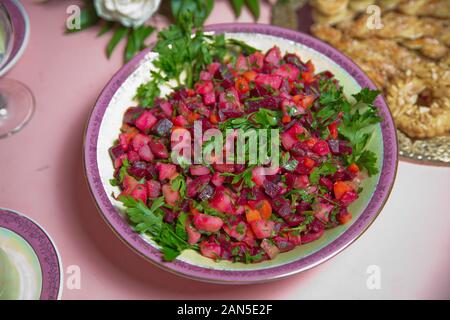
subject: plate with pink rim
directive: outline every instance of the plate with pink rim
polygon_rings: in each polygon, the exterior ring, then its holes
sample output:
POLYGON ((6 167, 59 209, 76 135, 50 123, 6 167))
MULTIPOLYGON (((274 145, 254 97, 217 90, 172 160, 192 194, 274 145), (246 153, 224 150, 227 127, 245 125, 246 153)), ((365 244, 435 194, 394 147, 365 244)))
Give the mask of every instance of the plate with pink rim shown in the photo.
POLYGON ((28 42, 30 31, 29 18, 22 5, 18 0, 3 0, 1 4, 6 10, 6 17, 1 17, 3 26, 0 30, 0 41, 3 43, 0 48, 5 47, 0 52, 4 56, 0 61, 0 77, 10 70, 23 54, 28 42))
POLYGON ((0 208, 0 300, 55 300, 60 299, 62 291, 62 267, 57 249, 49 235, 38 224, 27 217, 15 211, 0 208))
MULTIPOLYGON (((216 262, 203 256, 192 250, 186 250, 174 262, 163 262, 157 246, 151 239, 134 232, 122 213, 123 206, 111 195, 120 191, 109 184, 114 170, 108 152, 120 128, 124 111, 129 107, 138 104, 133 100, 137 86, 151 78, 150 71, 155 54, 149 49, 142 52, 117 72, 101 93, 91 113, 86 128, 83 147, 86 178, 93 197, 104 220, 123 242, 144 258, 167 271, 186 277, 202 281, 218 283, 233 284, 264 282, 281 278, 312 268, 336 255, 358 238, 371 224, 381 211, 392 189, 397 169, 397 142, 395 128, 388 108, 382 97, 378 97, 375 104, 384 120, 376 128, 368 148, 378 156, 379 173, 365 180, 360 198, 349 207, 354 215, 350 223, 326 231, 320 239, 279 255, 273 260, 253 264, 235 263, 228 261, 216 262)), ((250 45, 265 51, 276 45, 284 52, 295 52, 306 60, 311 59, 318 71, 330 70, 343 86, 345 95, 354 93, 365 87, 374 88, 373 84, 357 66, 340 52, 319 40, 305 34, 273 26, 253 24, 221 24, 207 27, 206 32, 223 33, 227 37, 245 41, 250 45)))

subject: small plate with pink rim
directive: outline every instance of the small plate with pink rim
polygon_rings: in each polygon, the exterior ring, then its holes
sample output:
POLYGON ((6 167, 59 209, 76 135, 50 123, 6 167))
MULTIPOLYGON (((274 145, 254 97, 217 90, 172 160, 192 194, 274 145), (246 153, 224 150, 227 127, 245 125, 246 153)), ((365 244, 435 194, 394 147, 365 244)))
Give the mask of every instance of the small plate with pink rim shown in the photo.
POLYGON ((5 36, 13 37, 9 40, 3 39, 9 43, 6 44, 4 61, 0 64, 0 76, 2 76, 12 68, 17 62, 24 52, 28 42, 30 31, 29 19, 27 14, 21 3, 17 0, 3 0, 1 5, 6 9, 9 21, 4 22, 9 24, 11 31, 9 35, 3 35, 5 36))
MULTIPOLYGON (((377 127, 368 147, 377 154, 380 173, 362 182, 364 190, 359 199, 349 207, 354 219, 349 223, 327 231, 324 236, 318 240, 279 255, 273 260, 252 264, 234 263, 227 261, 216 262, 188 249, 173 262, 163 262, 158 248, 150 238, 135 233, 122 214, 121 204, 111 195, 120 191, 109 184, 114 170, 108 151, 119 131, 124 111, 129 107, 137 104, 133 99, 137 87, 150 79, 150 71, 155 54, 146 49, 117 72, 99 96, 87 124, 83 149, 86 175, 91 192, 102 216, 114 232, 132 249, 151 262, 164 269, 179 275, 202 281, 233 284, 264 282, 288 276, 311 268, 327 260, 340 252, 361 235, 371 224, 383 208, 393 186, 397 167, 397 146, 396 133, 391 115, 382 97, 377 98, 376 103, 383 120, 377 127)), ((358 91, 364 87, 375 88, 373 84, 357 66, 340 52, 319 40, 305 34, 273 26, 253 24, 222 24, 206 27, 207 32, 225 33, 225 37, 242 40, 264 52, 276 44, 284 52, 295 52, 305 60, 311 59, 319 72, 323 70, 330 70, 344 87, 344 94, 349 95, 358 91)))
POLYGON ((29 218, 13 210, 5 209, 0 208, 0 300, 55 300, 60 299, 62 291, 62 267, 58 252, 52 240, 42 227, 29 218))

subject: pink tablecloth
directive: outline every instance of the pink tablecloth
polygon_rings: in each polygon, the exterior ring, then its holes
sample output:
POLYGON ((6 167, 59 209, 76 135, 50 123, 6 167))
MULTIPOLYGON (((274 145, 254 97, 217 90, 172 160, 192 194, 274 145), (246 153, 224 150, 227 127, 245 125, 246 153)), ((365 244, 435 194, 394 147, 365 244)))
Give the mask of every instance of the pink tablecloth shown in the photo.
MULTIPOLYGON (((174 298, 179 299, 211 298, 286 299, 331 298, 450 298, 450 169, 400 163, 396 183, 390 198, 381 215, 361 238, 338 256, 314 269, 291 278, 268 284, 236 287, 205 284, 183 279, 158 269, 129 250, 107 227, 97 212, 84 180, 81 154, 83 129, 89 113, 101 89, 121 65, 121 49, 117 50, 111 60, 106 59, 103 51, 109 37, 96 38, 97 29, 70 36, 63 35, 66 8, 73 1, 51 1, 44 5, 32 4, 27 0, 25 6, 30 15, 32 33, 28 48, 24 56, 8 76, 26 82, 34 92, 37 100, 37 111, 31 123, 21 133, 0 142, 0 206, 18 210, 38 221, 53 237, 61 254, 64 268, 75 264, 81 268, 81 289, 71 290, 64 286, 63 299, 113 299, 117 298, 150 299, 174 298), (367 286, 368 268, 376 264, 381 272, 381 288, 372 290, 367 286)), ((232 13, 226 2, 220 1, 208 23, 234 21, 232 13)), ((269 11, 265 4, 260 22, 268 23, 269 11)), ((252 21, 246 11, 239 21, 252 21)))

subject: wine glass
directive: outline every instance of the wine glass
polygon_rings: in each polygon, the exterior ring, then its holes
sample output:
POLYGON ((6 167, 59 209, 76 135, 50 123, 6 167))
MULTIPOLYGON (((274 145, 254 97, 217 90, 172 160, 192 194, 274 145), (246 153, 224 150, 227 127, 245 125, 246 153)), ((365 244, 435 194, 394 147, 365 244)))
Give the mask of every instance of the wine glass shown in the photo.
POLYGON ((35 103, 34 96, 28 87, 21 82, 3 77, 4 75, 18 60, 23 53, 27 43, 29 34, 29 24, 28 17, 22 5, 16 0, 3 0, 0 4, 0 138, 7 137, 21 130, 29 121, 34 113, 35 103))

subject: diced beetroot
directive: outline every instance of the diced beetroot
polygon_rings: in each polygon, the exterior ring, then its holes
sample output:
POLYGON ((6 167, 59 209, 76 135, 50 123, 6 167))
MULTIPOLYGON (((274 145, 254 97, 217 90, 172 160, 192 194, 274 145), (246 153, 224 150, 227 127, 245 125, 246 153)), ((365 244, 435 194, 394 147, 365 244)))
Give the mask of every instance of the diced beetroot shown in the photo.
POLYGON ((310 181, 308 175, 299 175, 292 173, 287 173, 286 176, 286 183, 289 188, 294 189, 304 189, 309 186, 310 181))
POLYGON ((195 87, 196 87, 196 92, 199 94, 204 95, 213 92, 214 88, 212 81, 208 80, 209 81, 198 82, 195 87))
POLYGON ((302 238, 300 234, 301 233, 291 231, 291 232, 288 233, 288 238, 290 242, 297 246, 302 244, 302 238))
POLYGON ((313 205, 314 215, 316 218, 325 223, 327 223, 329 220, 329 216, 334 207, 334 206, 328 203, 317 203, 313 205))
POLYGON ((274 259, 280 252, 280 251, 277 246, 272 243, 267 239, 264 239, 261 243, 261 247, 264 251, 269 257, 270 259, 274 259))
POLYGON ((294 184, 294 188, 299 189, 303 189, 309 186, 310 181, 309 180, 309 176, 307 175, 300 175, 296 177, 294 184))
POLYGON ((260 52, 256 51, 256 52, 250 55, 249 57, 249 61, 250 65, 254 70, 259 71, 263 68, 264 60, 264 55, 260 52))
POLYGON ((251 100, 246 102, 247 110, 249 112, 255 112, 259 110, 260 108, 264 108, 272 110, 277 110, 278 108, 279 100, 281 100, 277 97, 271 96, 262 96, 262 98, 261 99, 251 100))
POLYGON ((333 190, 333 182, 329 179, 325 177, 321 177, 319 180, 319 184, 322 186, 326 187, 329 191, 333 190))
POLYGON ((354 191, 349 191, 345 193, 344 194, 340 199, 340 201, 343 205, 347 206, 353 202, 358 198, 358 194, 354 191))
POLYGON ((207 67, 208 72, 212 75, 214 75, 219 68, 220 67, 220 63, 216 62, 212 62, 214 63, 209 64, 207 67))
POLYGON ((149 111, 145 111, 137 118, 135 123, 136 127, 142 131, 142 132, 149 133, 152 127, 156 124, 157 120, 157 118, 149 111))
POLYGON ((329 147, 326 141, 322 140, 318 140, 314 146, 313 145, 312 151, 319 155, 320 156, 324 156, 331 152, 330 151, 329 147))
POLYGON ((138 184, 131 193, 130 196, 137 200, 142 200, 145 204, 147 200, 147 190, 145 185, 139 184, 138 184))
POLYGON ((262 74, 258 74, 258 75, 255 79, 255 83, 260 86, 269 86, 274 89, 279 89, 281 85, 282 79, 280 76, 276 75, 262 74))
POLYGON ((290 205, 290 203, 285 199, 281 197, 274 199, 271 202, 273 210, 281 217, 284 219, 291 215, 292 211, 290 205))
POLYGON ((256 238, 260 239, 269 238, 271 235, 274 227, 274 223, 273 221, 261 220, 257 220, 250 222, 251 227, 256 237, 256 238))
POLYGON ((223 224, 223 222, 221 218, 200 213, 194 216, 193 219, 194 226, 200 231, 211 232, 213 233, 218 231, 222 228, 223 224))
POLYGON ((188 123, 187 119, 182 115, 179 115, 173 118, 173 123, 175 126, 182 127, 186 126, 188 123))
POLYGON ((219 172, 215 172, 212 177, 211 179, 211 183, 215 185, 217 187, 222 185, 225 180, 225 177, 221 175, 221 173, 219 172))
POLYGON ((323 235, 324 231, 323 229, 322 229, 317 232, 310 232, 302 236, 302 244, 305 244, 314 241, 318 239, 323 235))
POLYGON ((237 224, 236 224, 231 227, 225 224, 223 228, 227 234, 231 237, 237 239, 235 240, 241 241, 246 237, 247 231, 247 224, 242 221, 237 224))
POLYGON ((240 111, 240 105, 238 93, 234 87, 232 87, 225 91, 220 93, 219 96, 219 108, 225 110, 233 110, 240 111))
POLYGON ((131 193, 137 186, 139 184, 137 180, 131 176, 127 175, 125 175, 123 181, 123 185, 124 193, 128 195, 132 194, 131 193))
POLYGON ((110 156, 113 161, 119 158, 125 154, 125 152, 121 145, 119 144, 115 146, 114 146, 109 149, 109 152, 110 156))
POLYGON ((280 195, 280 193, 281 189, 279 185, 270 181, 266 180, 263 185, 265 193, 272 198, 274 198, 280 195))
POLYGON ((173 126, 173 125, 172 121, 166 118, 162 118, 164 119, 159 120, 155 126, 153 127, 153 131, 158 135, 162 137, 167 136, 169 136, 172 130, 173 126))
POLYGON ((147 163, 143 161, 134 161, 130 167, 127 169, 128 173, 138 179, 149 178, 151 175, 148 169, 148 163, 147 163))
POLYGON ((145 108, 139 107, 131 107, 126 110, 126 111, 123 118, 123 122, 129 125, 133 125, 135 124, 136 120, 145 110, 145 108))
POLYGON ((283 77, 281 78, 286 78, 292 81, 297 80, 300 73, 299 69, 293 65, 287 63, 282 65, 277 69, 275 70, 274 74, 283 77))
POLYGON ((256 168, 252 169, 252 181, 258 186, 263 186, 266 179, 266 175, 263 174, 265 169, 266 168, 260 167, 254 167, 256 168))
POLYGON ((289 239, 278 236, 273 239, 273 240, 280 251, 281 252, 286 252, 291 250, 294 249, 295 245, 289 241, 289 239))
POLYGON ((150 138, 146 135, 139 133, 133 138, 132 142, 133 150, 137 152, 145 145, 146 145, 150 142, 150 138))
POLYGON ((189 167, 191 175, 195 176, 199 176, 206 175, 210 173, 210 169, 208 167, 200 165, 197 165, 189 167))
POLYGON ((114 159, 114 168, 117 169, 121 167, 123 163, 123 159, 127 158, 126 154, 124 154, 118 157, 119 158, 114 159))
POLYGON ((246 230, 246 234, 243 240, 249 247, 253 247, 257 246, 257 242, 254 234, 251 228, 247 228, 246 230))
POLYGON ((191 219, 189 218, 187 219, 186 220, 185 229, 187 233, 188 237, 188 243, 192 245, 197 243, 200 239, 201 237, 201 233, 197 231, 194 227, 191 226, 191 219))
POLYGON ((211 175, 201 175, 203 176, 199 176, 194 179, 187 181, 187 196, 191 198, 193 198, 205 188, 209 183, 211 179, 211 175))
POLYGON ((296 122, 293 126, 286 131, 281 134, 281 142, 284 148, 288 150, 289 150, 295 146, 299 140, 298 136, 302 134, 304 131, 303 127, 297 123, 296 122))
POLYGON ((281 135, 281 142, 283 146, 286 150, 291 150, 291 149, 298 141, 297 139, 293 137, 287 132, 283 132, 281 135))
POLYGON ((150 162, 154 160, 154 156, 150 149, 149 145, 147 144, 146 144, 139 149, 138 154, 140 158, 146 161, 150 162))
POLYGON ((216 188, 215 196, 211 199, 210 204, 211 207, 223 213, 234 214, 235 212, 234 208, 233 207, 232 198, 231 196, 223 186, 221 186, 216 188))
POLYGON ((203 256, 213 259, 219 259, 222 253, 222 250, 220 245, 214 242, 209 242, 205 240, 199 244, 200 251, 203 256))
POLYGON ((127 157, 128 159, 130 163, 134 163, 135 162, 140 161, 140 158, 138 153, 132 150, 128 151, 126 158, 127 157))
POLYGON ((225 172, 231 173, 235 171, 234 165, 232 164, 213 164, 213 168, 217 171, 223 173, 227 173, 225 172))
POLYGON ((149 145, 152 152, 157 158, 162 158, 162 159, 170 157, 169 156, 169 154, 165 145, 160 141, 158 141, 154 139, 152 139, 151 141, 150 139, 149 145))
POLYGON ((162 192, 166 203, 173 206, 177 204, 175 203, 180 199, 180 195, 178 191, 174 191, 171 186, 170 184, 166 184, 162 186, 162 192))
POLYGON ((208 184, 199 192, 198 197, 201 201, 204 201, 208 200, 212 197, 213 197, 215 190, 210 184, 208 184))
POLYGON ((213 76, 210 72, 206 71, 202 71, 204 70, 201 71, 199 76, 200 80, 205 81, 211 80, 213 77, 213 76))
POLYGON ((158 198, 160 196, 161 192, 161 186, 160 182, 154 180, 150 180, 148 181, 147 182, 147 187, 148 197, 152 199, 158 198))
POLYGON ((281 54, 280 49, 276 46, 275 46, 269 50, 266 54, 264 60, 264 62, 270 65, 278 66, 280 63, 281 58, 281 54))
POLYGON ((176 165, 172 164, 164 163, 158 163, 156 166, 157 169, 159 174, 159 180, 162 181, 166 179, 169 179, 176 174, 176 165))
POLYGON ((160 105, 161 110, 162 110, 167 117, 171 117, 173 112, 173 107, 171 103, 167 101, 163 101, 160 105))
POLYGON ((129 148, 129 144, 131 140, 131 138, 129 134, 121 133, 119 136, 119 144, 123 150, 124 151, 128 151, 129 148))
POLYGON ((216 103, 216 97, 214 91, 206 93, 203 97, 203 103, 208 106, 213 105, 216 103))
POLYGON ((247 58, 241 54, 242 55, 239 55, 236 61, 235 69, 240 72, 248 70, 249 67, 248 64, 247 58))

